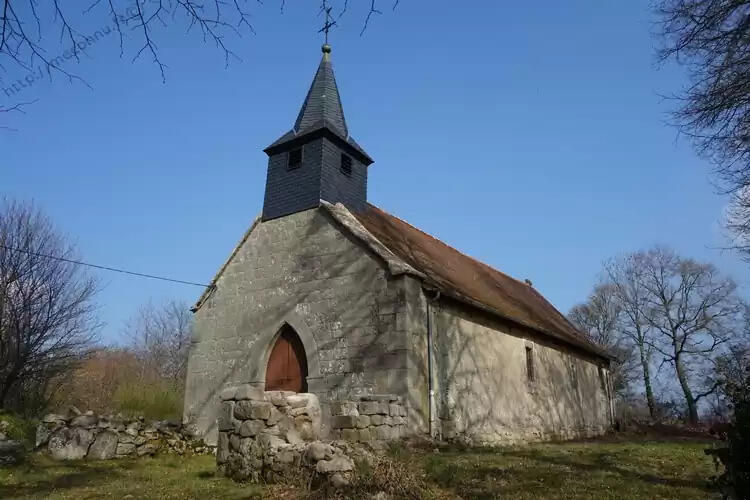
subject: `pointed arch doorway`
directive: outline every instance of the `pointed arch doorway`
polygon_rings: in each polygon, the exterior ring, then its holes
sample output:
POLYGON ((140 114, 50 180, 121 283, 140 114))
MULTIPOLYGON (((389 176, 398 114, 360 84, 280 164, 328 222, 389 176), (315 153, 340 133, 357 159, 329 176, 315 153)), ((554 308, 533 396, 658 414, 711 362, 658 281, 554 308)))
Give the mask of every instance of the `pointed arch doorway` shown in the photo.
POLYGON ((285 324, 281 329, 269 356, 266 371, 266 391, 281 390, 299 392, 307 392, 307 378, 308 374, 307 359, 304 347, 298 335, 291 326, 285 324))

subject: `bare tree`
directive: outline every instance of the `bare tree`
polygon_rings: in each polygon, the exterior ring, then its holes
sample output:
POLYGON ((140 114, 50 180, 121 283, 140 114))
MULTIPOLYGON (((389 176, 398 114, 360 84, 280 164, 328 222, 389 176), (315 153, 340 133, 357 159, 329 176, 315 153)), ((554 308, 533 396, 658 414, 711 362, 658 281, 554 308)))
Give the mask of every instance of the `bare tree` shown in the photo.
POLYGON ((676 98, 680 104, 674 115, 679 130, 691 138, 698 152, 714 162, 717 175, 726 192, 735 193, 733 217, 729 222, 729 229, 742 239, 738 248, 746 255, 750 253, 750 246, 745 243, 750 235, 750 203, 746 189, 750 186, 750 0, 659 0, 657 9, 660 17, 660 33, 663 44, 658 54, 662 61, 674 60, 686 66, 691 83, 676 98))
POLYGON ((605 264, 605 275, 612 288, 620 308, 620 322, 621 334, 631 342, 637 354, 649 412, 652 419, 656 418, 656 406, 651 371, 652 350, 650 343, 652 333, 645 314, 647 302, 647 292, 642 285, 642 279, 644 255, 640 253, 635 253, 618 259, 611 260, 605 264))
POLYGON ((615 356, 616 360, 612 363, 611 372, 613 390, 620 400, 627 400, 632 382, 637 378, 634 368, 634 351, 633 346, 621 332, 623 311, 616 289, 611 283, 603 282, 597 284, 586 302, 573 307, 568 315, 569 319, 596 344, 607 350, 615 356))
MULTIPOLYGON (((94 33, 85 33, 80 27, 84 20, 92 21, 118 36, 121 58, 128 51, 128 58, 134 61, 145 56, 156 65, 164 81, 166 66, 159 53, 156 30, 173 24, 189 33, 196 32, 202 41, 214 44, 224 58, 226 64, 241 59, 230 46, 229 38, 255 33, 255 28, 251 22, 252 12, 263 5, 262 0, 241 0, 202 2, 191 0, 92 0, 83 4, 53 0, 0 0, 0 71, 5 72, 9 66, 17 66, 35 75, 39 64, 43 69, 41 76, 63 75, 66 79, 84 81, 64 66, 67 60, 79 61, 91 44, 94 33), (66 49, 61 56, 50 55, 55 46, 66 49)), ((347 0, 318 0, 317 15, 326 14, 326 21, 323 30, 327 30, 337 25, 339 19, 352 8, 347 0)), ((382 13, 377 0, 357 3, 364 17, 362 33, 366 30, 373 16, 382 13)), ((287 2, 279 0, 273 4, 283 12, 287 2)), ((391 6, 394 10, 400 1, 395 0, 391 6)))
POLYGON ((714 266, 679 257, 671 250, 658 247, 643 254, 640 282, 647 291, 646 300, 646 319, 657 335, 648 340, 648 344, 659 352, 674 368, 676 376, 685 399, 689 421, 695 424, 699 420, 697 404, 699 400, 714 392, 718 386, 717 382, 697 393, 693 385, 699 382, 707 364, 733 336, 738 330, 745 307, 736 292, 737 286, 731 279, 721 276, 714 266))
POLYGON ((186 303, 175 301, 168 301, 160 305, 154 305, 151 301, 144 305, 128 323, 126 327, 126 335, 140 362, 145 375, 155 375, 173 382, 183 383, 185 375, 189 345, 192 338, 192 316, 186 303))
POLYGON ((31 393, 36 393, 57 375, 67 370, 91 348, 97 324, 92 301, 97 289, 95 281, 69 260, 76 256, 74 247, 55 230, 50 220, 33 205, 5 200, 0 207, 0 406, 20 407, 31 393))

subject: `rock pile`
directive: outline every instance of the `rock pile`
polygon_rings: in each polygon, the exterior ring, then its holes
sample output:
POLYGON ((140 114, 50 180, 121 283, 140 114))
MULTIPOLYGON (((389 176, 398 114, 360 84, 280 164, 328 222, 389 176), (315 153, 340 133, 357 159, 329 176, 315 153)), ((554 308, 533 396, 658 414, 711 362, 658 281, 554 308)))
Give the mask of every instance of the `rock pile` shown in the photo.
POLYGON ((213 453, 214 449, 191 437, 179 423, 167 421, 146 422, 144 418, 126 419, 119 415, 96 415, 91 411, 83 413, 72 407, 67 415, 47 414, 36 428, 36 448, 46 446, 52 458, 59 460, 92 459, 102 460, 135 456, 153 455, 158 452, 165 452, 181 454, 188 453, 200 454, 213 453))
POLYGON ((24 460, 25 452, 24 444, 20 441, 9 439, 8 435, 9 423, 5 421, 0 421, 0 465, 11 465, 19 463, 24 460))
POLYGON ((335 439, 364 442, 397 440, 406 435, 406 410, 398 396, 392 395, 364 395, 359 397, 359 401, 340 401, 331 403, 332 426, 331 437, 335 439))

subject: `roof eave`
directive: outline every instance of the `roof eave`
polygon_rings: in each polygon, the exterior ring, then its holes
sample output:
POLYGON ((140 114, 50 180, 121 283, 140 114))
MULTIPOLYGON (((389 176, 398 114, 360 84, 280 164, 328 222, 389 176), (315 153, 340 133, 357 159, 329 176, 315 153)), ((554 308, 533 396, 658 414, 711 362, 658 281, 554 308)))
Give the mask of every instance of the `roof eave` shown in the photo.
POLYGON ((330 140, 350 154, 366 166, 370 165, 375 162, 366 152, 361 149, 354 146, 350 142, 328 126, 324 124, 316 128, 310 129, 298 134, 292 130, 283 135, 281 138, 262 150, 270 156, 291 148, 297 147, 317 138, 324 137, 330 140), (295 134, 288 138, 284 138, 291 133, 295 134))

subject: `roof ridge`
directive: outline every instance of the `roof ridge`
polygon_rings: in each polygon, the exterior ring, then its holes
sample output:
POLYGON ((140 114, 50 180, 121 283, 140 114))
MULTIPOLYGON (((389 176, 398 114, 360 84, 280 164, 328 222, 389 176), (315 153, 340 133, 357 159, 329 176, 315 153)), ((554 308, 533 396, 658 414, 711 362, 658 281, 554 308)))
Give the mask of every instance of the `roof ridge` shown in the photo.
POLYGON ((405 220, 373 204, 368 202, 369 206, 384 213, 393 218, 396 219, 428 237, 440 244, 485 267, 519 283, 520 284, 528 287, 536 292, 540 297, 544 297, 531 286, 524 282, 470 255, 461 251, 438 238, 424 231, 405 220))

